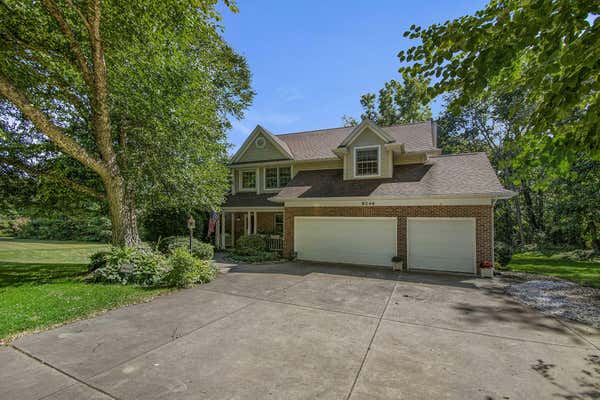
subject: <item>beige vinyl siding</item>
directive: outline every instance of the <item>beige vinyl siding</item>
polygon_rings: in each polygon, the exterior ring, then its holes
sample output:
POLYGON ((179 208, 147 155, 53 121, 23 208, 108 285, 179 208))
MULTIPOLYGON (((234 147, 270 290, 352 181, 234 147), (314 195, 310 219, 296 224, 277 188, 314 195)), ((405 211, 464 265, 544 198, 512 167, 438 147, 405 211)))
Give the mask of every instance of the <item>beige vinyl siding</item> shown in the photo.
POLYGON ((239 163, 246 162, 266 161, 283 159, 287 157, 278 150, 271 142, 271 141, 261 134, 256 137, 251 143, 248 143, 248 147, 246 151, 238 161, 239 163), (259 137, 262 137, 266 142, 264 148, 258 148, 255 143, 259 137))
POLYGON ((346 179, 368 179, 370 178, 357 177, 355 176, 354 163, 354 151, 356 147, 371 146, 376 145, 380 146, 380 176, 371 178, 391 177, 393 169, 389 159, 392 157, 392 152, 384 148, 384 143, 380 136, 375 133, 370 129, 367 128, 351 143, 348 149, 348 153, 346 154, 345 173, 344 175, 346 179))

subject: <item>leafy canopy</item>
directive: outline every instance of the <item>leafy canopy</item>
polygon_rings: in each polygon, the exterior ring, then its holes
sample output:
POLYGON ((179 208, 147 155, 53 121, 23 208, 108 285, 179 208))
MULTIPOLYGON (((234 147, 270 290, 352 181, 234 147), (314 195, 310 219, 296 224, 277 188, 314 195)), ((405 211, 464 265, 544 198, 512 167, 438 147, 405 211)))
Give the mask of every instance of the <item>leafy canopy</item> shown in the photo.
MULTIPOLYGON (((436 79, 429 93, 433 96, 446 92, 458 90, 462 93, 449 106, 456 109, 477 98, 484 98, 495 92, 509 93, 516 90, 527 92, 527 102, 534 108, 523 133, 526 149, 542 157, 544 163, 555 162, 566 168, 568 161, 576 159, 578 152, 584 152, 596 159, 600 158, 600 22, 600 3, 596 0, 492 0, 484 9, 472 15, 423 28, 413 25, 405 35, 412 39, 418 39, 421 43, 399 54, 400 61, 406 63, 399 72, 424 79, 436 79)), ((510 111, 519 112, 519 104, 510 111)))
MULTIPOLYGON (((372 93, 368 93, 361 96, 360 101, 363 111, 360 119, 369 119, 382 126, 388 126, 396 124, 416 122, 425 120, 431 118, 431 109, 429 106, 429 100, 427 92, 429 81, 410 77, 406 77, 402 82, 395 80, 391 80, 385 83, 383 88, 379 90, 378 95, 372 93)), ((349 116, 343 116, 342 119, 346 126, 353 126, 358 124, 357 120, 349 116)))
MULTIPOLYGON (((24 2, 17 0, 5 0, 0 5, 0 68, 2 77, 27 97, 33 106, 44 114, 92 158, 101 159, 102 146, 93 127, 100 113, 96 112, 102 104, 94 98, 86 71, 91 69, 94 54, 91 49, 93 30, 89 29, 89 20, 98 16, 106 70, 110 124, 110 143, 114 148, 128 191, 139 205, 181 205, 215 207, 219 205, 227 187, 227 172, 224 163, 227 146, 225 133, 232 118, 240 118, 254 95, 250 87, 250 73, 244 58, 236 53, 220 36, 219 15, 214 9, 215 1, 150 1, 105 0, 99 3, 102 12, 92 13, 89 8, 92 2, 71 0, 24 2), (53 14, 59 13, 71 33, 66 34, 53 14)), ((0 96, 0 162, 4 169, 17 169, 31 176, 41 175, 63 187, 89 189, 87 194, 102 196, 103 187, 98 177, 85 168, 29 121, 13 103, 0 96)), ((236 6, 226 1, 234 12, 236 6)))

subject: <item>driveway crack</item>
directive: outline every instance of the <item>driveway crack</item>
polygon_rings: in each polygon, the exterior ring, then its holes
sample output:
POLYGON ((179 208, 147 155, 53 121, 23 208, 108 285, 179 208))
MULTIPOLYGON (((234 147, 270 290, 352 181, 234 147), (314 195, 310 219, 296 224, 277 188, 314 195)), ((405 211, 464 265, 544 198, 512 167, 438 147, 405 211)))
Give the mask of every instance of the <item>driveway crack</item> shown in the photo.
POLYGON ((372 347, 375 338, 380 326, 381 322, 395 291, 398 283, 396 282, 390 294, 387 299, 383 310, 378 320, 375 328, 370 340, 366 351, 361 362, 361 364, 356 374, 353 382, 349 392, 345 400, 349 400, 353 392, 359 377, 361 373, 366 362, 367 357, 372 347))

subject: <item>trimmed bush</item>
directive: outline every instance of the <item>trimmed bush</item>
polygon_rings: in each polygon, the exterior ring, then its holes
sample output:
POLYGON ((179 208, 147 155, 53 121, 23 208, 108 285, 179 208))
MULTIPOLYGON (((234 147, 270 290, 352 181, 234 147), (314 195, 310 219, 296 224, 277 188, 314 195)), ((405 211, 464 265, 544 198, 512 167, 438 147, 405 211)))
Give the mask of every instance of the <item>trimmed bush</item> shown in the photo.
POLYGON ((257 255, 262 252, 267 252, 267 243, 265 239, 262 235, 251 235, 244 235, 239 238, 236 243, 235 253, 241 255, 252 256, 257 255))
POLYGON ((495 254, 495 260, 503 267, 507 266, 510 261, 511 261, 512 257, 512 248, 504 242, 495 242, 495 248, 494 246, 495 254))
POLYGON ((190 252, 183 248, 174 248, 169 258, 169 262, 171 269, 165 277, 165 281, 167 285, 183 288, 191 286, 198 283, 205 283, 209 282, 215 278, 218 270, 213 266, 211 261, 205 260, 199 260, 188 253, 190 252))
MULTIPOLYGON (((169 237, 162 240, 158 243, 158 249, 164 254, 171 254, 175 249, 184 248, 189 254, 189 237, 181 236, 176 236, 172 237, 169 237)), ((211 244, 202 242, 196 239, 192 239, 192 253, 194 257, 203 260, 212 260, 214 256, 214 248, 211 244)))
MULTIPOLYGON (((93 280, 97 282, 129 284, 135 284, 143 286, 157 286, 162 284, 164 278, 169 269, 168 261, 162 254, 146 249, 127 247, 113 247, 104 255, 93 255, 93 261, 97 264, 105 263, 93 271, 93 280)), ((93 267, 90 262, 89 268, 93 267)))
POLYGON ((246 263, 259 263, 264 262, 277 261, 281 259, 281 255, 277 252, 263 251, 255 252, 257 251, 249 251, 253 254, 243 254, 237 250, 228 256, 232 261, 246 263))

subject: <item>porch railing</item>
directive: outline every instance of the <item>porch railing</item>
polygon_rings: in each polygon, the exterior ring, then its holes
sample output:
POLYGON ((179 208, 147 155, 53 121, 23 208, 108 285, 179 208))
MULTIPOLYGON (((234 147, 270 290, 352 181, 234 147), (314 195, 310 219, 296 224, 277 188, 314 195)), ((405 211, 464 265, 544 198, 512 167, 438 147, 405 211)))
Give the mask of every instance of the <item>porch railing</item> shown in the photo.
POLYGON ((283 251, 283 238, 279 235, 268 235, 267 237, 266 235, 267 246, 270 251, 283 251))

